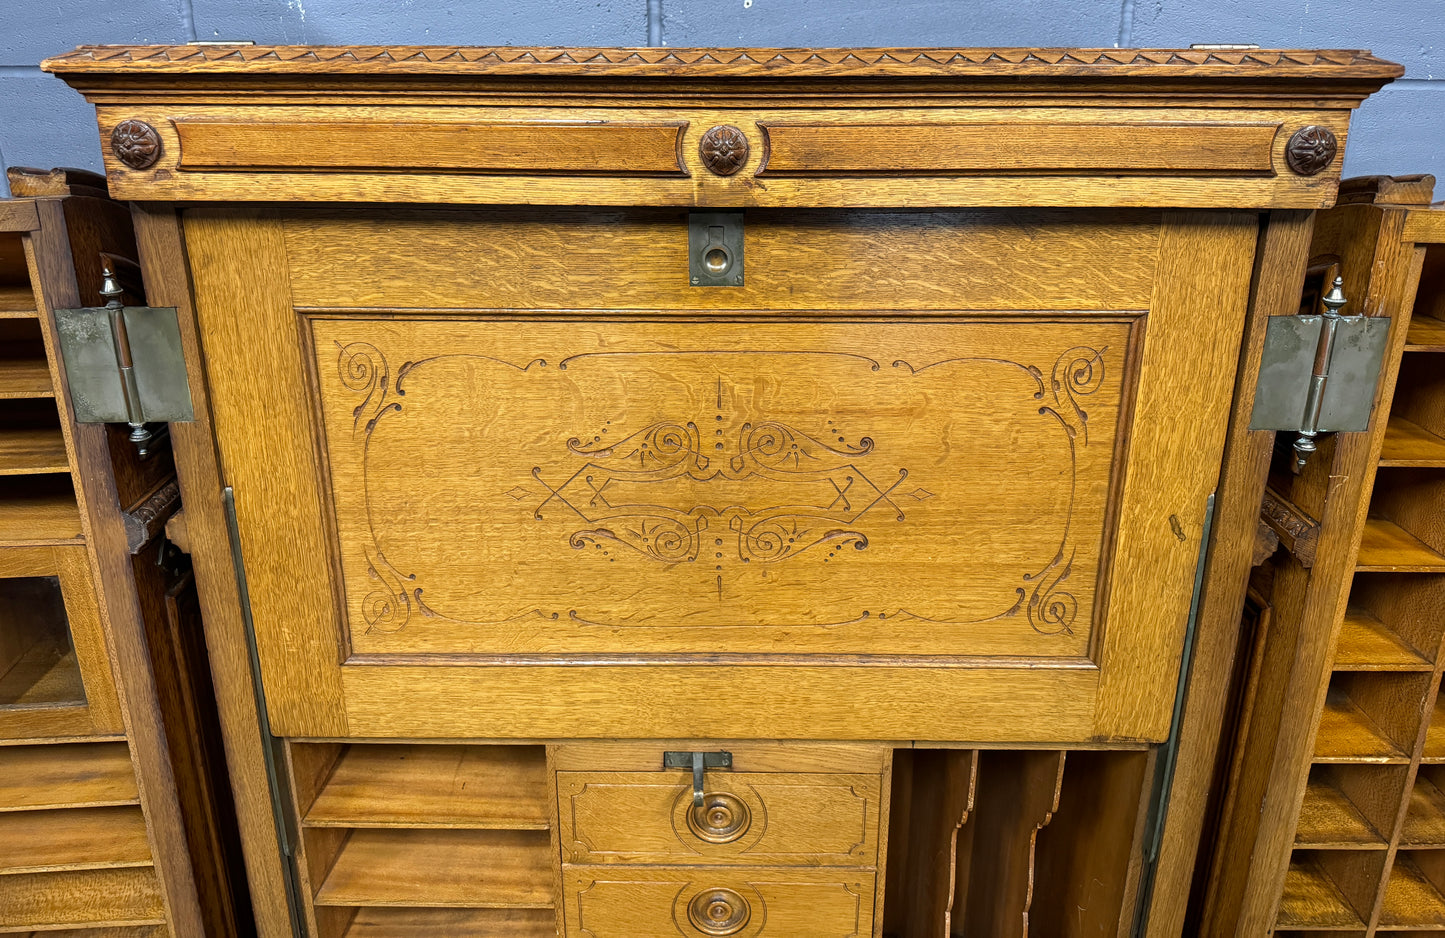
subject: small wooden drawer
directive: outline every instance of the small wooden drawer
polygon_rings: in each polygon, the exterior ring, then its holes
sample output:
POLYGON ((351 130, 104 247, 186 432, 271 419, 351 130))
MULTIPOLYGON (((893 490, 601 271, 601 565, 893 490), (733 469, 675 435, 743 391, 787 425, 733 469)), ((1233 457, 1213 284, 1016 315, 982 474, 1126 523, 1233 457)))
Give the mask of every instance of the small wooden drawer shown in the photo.
POLYGON ((873 934, 875 874, 865 871, 738 868, 683 869, 607 867, 567 867, 564 872, 566 934, 571 938, 632 938, 643 935, 678 935, 690 938, 846 938, 873 934))
POLYGON ((558 774, 560 831, 564 860, 577 863, 732 863, 786 865, 796 863, 869 867, 876 863, 880 786, 880 775, 846 774, 733 773, 714 770, 706 775, 703 805, 695 807, 689 774, 682 772, 563 772, 558 774))

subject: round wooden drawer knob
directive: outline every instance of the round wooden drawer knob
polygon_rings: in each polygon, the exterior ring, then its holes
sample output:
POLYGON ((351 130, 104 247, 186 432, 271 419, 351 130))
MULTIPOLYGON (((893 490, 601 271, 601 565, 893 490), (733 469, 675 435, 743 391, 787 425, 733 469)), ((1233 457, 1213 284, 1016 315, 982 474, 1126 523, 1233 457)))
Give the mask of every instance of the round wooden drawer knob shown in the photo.
POLYGON ((720 844, 732 842, 743 836, 750 826, 751 819, 749 807, 737 797, 724 793, 709 793, 704 795, 703 803, 692 807, 688 813, 688 828, 699 838, 710 843, 720 844))
POLYGON ((704 165, 715 174, 727 177, 737 172, 746 162, 749 156, 750 148, 747 138, 739 128, 731 125, 719 125, 711 128, 703 134, 699 144, 699 153, 704 165))
POLYGON ((140 120, 129 119, 119 122, 114 128, 111 137, 111 149, 115 156, 124 164, 134 169, 145 169, 154 164, 160 157, 162 147, 160 138, 154 127, 140 120))
POLYGON ((1295 132, 1291 137, 1286 148, 1286 162, 1293 171, 1302 175, 1315 175, 1321 172, 1332 163, 1337 153, 1337 140, 1332 131, 1325 127, 1317 125, 1309 125, 1295 132))
POLYGON ((691 923, 698 931, 710 936, 724 936, 734 934, 746 926, 750 918, 751 911, 748 903, 742 895, 728 888, 716 887, 703 890, 688 905, 688 916, 691 923))

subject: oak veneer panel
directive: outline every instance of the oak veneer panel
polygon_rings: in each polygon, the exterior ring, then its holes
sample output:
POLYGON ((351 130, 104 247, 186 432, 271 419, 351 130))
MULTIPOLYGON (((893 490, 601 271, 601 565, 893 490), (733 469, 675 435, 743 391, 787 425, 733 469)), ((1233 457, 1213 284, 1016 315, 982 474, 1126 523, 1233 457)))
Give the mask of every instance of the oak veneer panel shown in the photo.
POLYGON ((538 831, 416 830, 356 830, 347 840, 314 901, 321 906, 389 906, 544 909, 553 907, 553 874, 548 834, 538 831))
POLYGON ((1335 670, 1429 670, 1432 662, 1367 610, 1351 607, 1345 614, 1337 640, 1334 666, 1335 670))
MULTIPOLYGON (((1081 658, 1089 653, 1112 475, 1118 463, 1133 322, 1070 320, 762 323, 611 323, 313 320, 311 326, 349 643, 354 654, 796 653, 1081 658)), ((1142 622, 1143 609, 1113 607, 1118 622, 1142 622)))
POLYGON ((1116 541, 1107 603, 1114 629, 1106 629, 1098 661, 1101 671, 1096 725, 1099 736, 1161 739, 1168 733, 1186 623, 1198 565, 1207 501, 1218 485, 1218 471, 1175 472, 1168 467, 1192 462, 1198 468, 1218 466, 1223 455, 1243 325, 1248 313, 1251 265, 1256 247, 1259 220, 1251 215, 1226 213, 1204 216, 1173 212, 1165 216, 1149 326, 1144 344, 1116 541), (1183 327, 1183 319, 1205 291, 1211 294, 1226 326, 1202 345, 1198 335, 1183 327), (1173 611, 1154 629, 1116 627, 1160 618, 1165 609, 1173 611))
POLYGON ((1400 835, 1399 842, 1402 847, 1445 847, 1445 795, 1428 779, 1422 776, 1416 779, 1410 798, 1400 835))
POLYGON ((36 928, 48 935, 50 930, 67 925, 99 927, 164 925, 163 905, 154 870, 148 867, 6 875, 0 876, 0 929, 12 931, 36 928))
POLYGON ((151 859, 144 816, 139 807, 72 808, 37 811, 16 811, 0 813, 0 873, 36 872, 150 865, 151 859))
POLYGON ((546 800, 550 789, 541 746, 392 745, 355 743, 347 747, 304 817, 304 825, 318 827, 420 827, 520 829, 545 830, 549 826, 546 800))
POLYGON ((388 172, 438 170, 490 173, 652 176, 688 176, 682 157, 682 139, 687 122, 620 123, 551 121, 492 123, 397 121, 388 125, 385 134, 378 134, 376 124, 362 121, 262 122, 181 119, 174 126, 180 140, 180 166, 186 170, 378 170, 388 172), (407 141, 403 151, 394 146, 397 138, 407 141))
POLYGON ((125 805, 138 804, 139 799, 134 771, 126 744, 122 742, 101 742, 20 746, 0 750, 0 812, 42 808, 125 805))
POLYGON ((1312 777, 1306 789, 1303 803, 1295 832, 1295 842, 1298 846, 1315 848, 1373 846, 1386 847, 1386 840, 1369 822, 1341 790, 1328 782, 1312 777))
POLYGON ((1438 888, 1429 881, 1408 853, 1403 852, 1397 855, 1385 887, 1378 920, 1378 927, 1445 927, 1445 900, 1438 888))
POLYGON ((937 669, 838 666, 823 668, 779 666, 737 668, 728 674, 729 695, 701 697, 695 689, 716 678, 715 669, 696 665, 588 665, 584 682, 566 665, 517 666, 448 667, 444 684, 430 668, 411 666, 347 668, 344 672, 348 722, 357 736, 460 737, 512 739, 614 737, 686 738, 702 727, 725 726, 729 735, 781 739, 966 739, 984 742, 1017 742, 1021 740, 1093 741, 1091 702, 1098 673, 1090 668, 1049 673, 1037 668, 937 669), (817 701, 886 699, 889 707, 818 707, 817 701), (403 710, 394 705, 402 695, 409 703, 403 710))
POLYGON ((602 211, 577 209, 391 211, 384 218, 338 209, 292 216, 283 222, 293 297, 297 307, 431 309, 800 310, 1131 310, 1148 306, 1159 238, 1159 215, 1151 212, 975 211, 885 212, 749 211, 744 224, 746 284, 738 288, 698 289, 688 285, 686 212, 633 209, 602 211), (627 258, 622 277, 616 258, 627 258))
POLYGON ((1306 856, 1291 861, 1280 900, 1276 924, 1281 928, 1318 928, 1343 929, 1364 927, 1360 917, 1351 909, 1334 883, 1306 856))
POLYGON ((1356 568, 1360 572, 1432 572, 1445 571, 1445 558, 1401 526, 1383 517, 1372 516, 1366 522, 1360 544, 1356 568))
POLYGON ((1002 169, 1015 172, 1084 170, 1098 172, 1156 172, 1164 175, 1266 173, 1270 170, 1278 124, 1073 123, 1045 127, 1030 123, 814 123, 759 121, 767 150, 756 176, 769 177, 885 174, 903 176, 982 174, 1002 169))
POLYGON ((557 934, 557 917, 555 911, 524 909, 464 909, 376 908, 359 909, 345 933, 345 938, 437 938, 444 935, 448 938, 554 938, 557 934))
POLYGON ((1388 467, 1414 467, 1445 468, 1445 439, 1402 417, 1392 415, 1389 420, 1381 451, 1380 465, 1388 467))
POLYGON ((55 396, 49 365, 43 358, 0 358, 0 399, 50 398, 55 396))
POLYGON ((1330 689, 1318 725, 1314 756, 1316 762, 1334 761, 1387 763, 1408 761, 1408 755, 1341 690, 1330 689))
MULTIPOLYGON (((207 276, 195 278, 196 314, 208 361, 249 358, 254 364, 237 372, 223 367, 207 374, 217 444, 232 487, 243 548, 264 530, 317 560, 329 556, 320 494, 314 482, 318 469, 314 441, 292 437, 281 447, 265 446, 261 437, 242 428, 254 425, 257 413, 269 413, 268 420, 310 425, 305 364, 292 331, 266 327, 279 315, 289 318, 291 301, 280 225, 242 217, 188 218, 185 233, 190 265, 207 276), (265 383, 253 380, 256 369, 271 375, 265 383), (273 410, 273 400, 287 402, 281 411, 273 410)), ((268 704, 271 729, 276 735, 343 736, 347 734, 338 665, 343 647, 327 564, 299 567, 279 551, 248 548, 246 571, 264 685, 271 689, 268 704), (280 695, 283 687, 306 688, 303 695, 280 695), (290 602, 299 597, 304 608, 298 612, 290 602)))
POLYGON ((0 475, 14 475, 69 472, 69 463, 62 433, 58 428, 0 428, 0 475))

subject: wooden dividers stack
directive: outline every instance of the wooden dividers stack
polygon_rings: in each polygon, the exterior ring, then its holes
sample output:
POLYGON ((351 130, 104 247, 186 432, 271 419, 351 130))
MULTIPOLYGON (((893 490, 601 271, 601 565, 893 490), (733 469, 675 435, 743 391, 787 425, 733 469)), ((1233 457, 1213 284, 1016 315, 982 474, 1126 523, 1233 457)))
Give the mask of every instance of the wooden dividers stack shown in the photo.
POLYGON ((1154 756, 1146 750, 918 750, 897 750, 894 760, 883 934, 900 938, 947 938, 951 935, 987 935, 996 938, 1022 938, 1032 935, 1060 938, 1115 933, 1119 922, 1131 920, 1135 898, 1133 877, 1148 800, 1145 785, 1154 756))

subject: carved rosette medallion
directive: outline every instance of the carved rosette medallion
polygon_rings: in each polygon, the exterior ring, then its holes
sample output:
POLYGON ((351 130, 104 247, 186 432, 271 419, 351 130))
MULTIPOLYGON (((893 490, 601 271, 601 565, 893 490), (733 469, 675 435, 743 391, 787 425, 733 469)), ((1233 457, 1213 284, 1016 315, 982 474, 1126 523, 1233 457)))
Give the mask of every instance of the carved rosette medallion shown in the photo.
POLYGON ((162 147, 160 138, 156 130, 149 124, 139 120, 127 119, 116 125, 111 135, 111 150, 122 163, 134 169, 145 169, 155 164, 161 154, 162 147))
POLYGON ((1317 125, 1309 125, 1295 132, 1291 137, 1286 148, 1286 161, 1290 168, 1298 174, 1308 176, 1320 173, 1331 164, 1337 153, 1337 139, 1330 129, 1317 125))
POLYGON ((713 173, 722 176, 728 176, 737 172, 747 161, 750 151, 750 147, 747 138, 739 128, 729 125, 717 125, 705 132, 699 143, 699 152, 705 166, 713 173))

